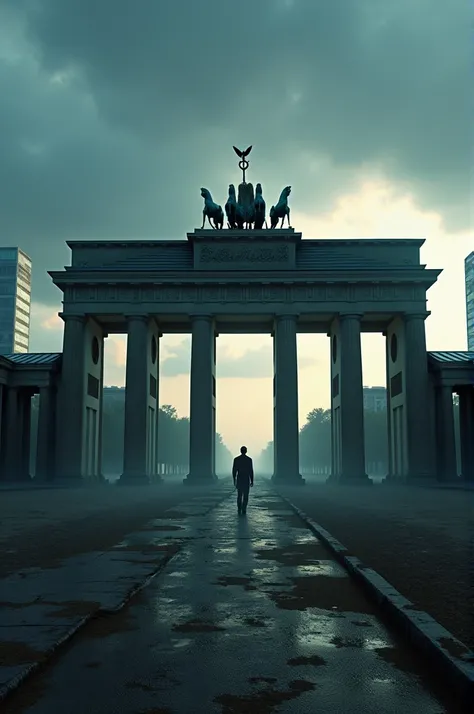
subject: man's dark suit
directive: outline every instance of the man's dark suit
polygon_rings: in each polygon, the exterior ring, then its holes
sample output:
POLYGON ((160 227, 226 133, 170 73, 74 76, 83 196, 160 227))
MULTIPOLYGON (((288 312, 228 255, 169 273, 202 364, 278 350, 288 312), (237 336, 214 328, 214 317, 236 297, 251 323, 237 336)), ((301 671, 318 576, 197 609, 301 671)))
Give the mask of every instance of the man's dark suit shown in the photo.
POLYGON ((238 510, 245 513, 247 507, 250 485, 253 485, 254 476, 252 459, 245 454, 242 454, 234 458, 232 473, 234 484, 236 484, 238 492, 237 502, 238 510))

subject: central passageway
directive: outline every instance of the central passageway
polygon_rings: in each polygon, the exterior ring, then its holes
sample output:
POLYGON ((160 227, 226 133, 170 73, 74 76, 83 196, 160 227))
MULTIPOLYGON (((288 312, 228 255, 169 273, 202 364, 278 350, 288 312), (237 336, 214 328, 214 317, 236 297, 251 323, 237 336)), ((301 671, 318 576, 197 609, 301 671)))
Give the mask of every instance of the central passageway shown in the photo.
MULTIPOLYGON (((234 492, 207 514, 154 521, 154 537, 181 542, 181 550, 160 574, 119 614, 97 619, 85 628, 44 672, 30 680, 10 701, 8 712, 87 714, 273 714, 312 714, 320 711, 326 714, 440 714, 448 711, 429 690, 429 684, 417 668, 413 655, 393 639, 363 594, 299 519, 269 487, 258 485, 251 492, 247 516, 237 516, 234 492)), ((142 542, 151 536, 149 530, 132 535, 129 542, 142 542)))

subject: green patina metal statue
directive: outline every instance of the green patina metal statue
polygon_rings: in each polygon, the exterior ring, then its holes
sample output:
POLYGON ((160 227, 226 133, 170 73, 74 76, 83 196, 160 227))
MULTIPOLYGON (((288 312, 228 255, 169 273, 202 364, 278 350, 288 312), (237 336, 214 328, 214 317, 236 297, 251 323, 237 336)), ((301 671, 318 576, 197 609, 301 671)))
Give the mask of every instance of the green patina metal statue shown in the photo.
POLYGON ((221 206, 213 202, 213 200, 209 190, 205 188, 201 188, 201 195, 204 199, 203 220, 201 228, 203 230, 207 216, 211 228, 218 229, 223 229, 224 218, 223 211, 221 206), (212 218, 213 224, 211 221, 212 218))
POLYGON ((288 197, 291 191, 291 186, 286 186, 283 190, 280 195, 279 201, 276 205, 271 207, 270 214, 271 230, 278 226, 277 225, 280 218, 282 219, 281 228, 283 227, 285 216, 287 217, 288 224, 288 228, 290 228, 290 209, 288 205, 288 197))
MULTIPOLYGON (((227 201, 225 205, 225 214, 227 218, 227 225, 229 230, 236 230, 253 229, 260 230, 266 228, 274 229, 278 227, 278 223, 281 218, 281 229, 284 225, 285 217, 287 217, 288 228, 290 228, 290 209, 288 205, 288 197, 291 191, 291 186, 285 187, 281 193, 278 203, 270 209, 270 226, 268 226, 266 218, 266 205, 263 197, 262 184, 256 183, 255 192, 252 183, 246 183, 245 174, 249 166, 248 156, 252 149, 252 145, 243 151, 234 146, 234 150, 240 159, 239 166, 243 173, 243 179, 238 188, 238 199, 234 184, 229 185, 227 201)), ((201 187, 201 194, 204 199, 203 222, 201 229, 205 227, 206 215, 212 228, 219 230, 223 228, 224 220, 224 213, 221 206, 215 203, 208 189, 201 187)))
POLYGON ((235 187, 232 183, 229 186, 229 192, 228 199, 225 205, 225 211, 227 218, 228 227, 230 230, 234 230, 238 228, 239 224, 243 222, 241 210, 237 202, 236 195, 235 187))
POLYGON ((265 215, 266 209, 266 205, 262 193, 262 187, 260 183, 257 183, 255 191, 254 212, 254 228, 258 230, 262 229, 264 226, 267 227, 267 224, 265 215))

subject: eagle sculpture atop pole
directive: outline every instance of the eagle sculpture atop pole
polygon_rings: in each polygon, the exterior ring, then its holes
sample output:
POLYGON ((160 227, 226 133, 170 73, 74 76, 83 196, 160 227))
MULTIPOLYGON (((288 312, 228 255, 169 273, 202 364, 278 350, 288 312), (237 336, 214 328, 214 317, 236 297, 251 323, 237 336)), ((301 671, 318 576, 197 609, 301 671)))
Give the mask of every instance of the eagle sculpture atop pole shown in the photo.
POLYGON ((234 151, 238 155, 241 160, 239 163, 239 167, 243 172, 243 182, 245 185, 245 172, 249 166, 249 163, 246 158, 250 153, 252 149, 252 144, 244 151, 239 150, 237 147, 233 146, 234 151))
POLYGON ((241 229, 246 228, 251 229, 255 221, 255 202, 254 189, 252 184, 245 181, 245 173, 249 165, 247 158, 252 148, 252 145, 243 151, 234 146, 233 149, 240 159, 239 166, 243 173, 243 179, 238 188, 238 204, 237 202, 238 211, 237 226, 241 229))

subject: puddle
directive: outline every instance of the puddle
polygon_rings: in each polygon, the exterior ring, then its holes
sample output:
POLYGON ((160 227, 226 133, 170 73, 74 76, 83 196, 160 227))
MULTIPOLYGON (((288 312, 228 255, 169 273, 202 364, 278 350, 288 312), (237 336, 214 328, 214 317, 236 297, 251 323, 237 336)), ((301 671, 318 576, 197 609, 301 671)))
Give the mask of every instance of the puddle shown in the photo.
POLYGON ((331 577, 323 575, 315 575, 306 577, 288 578, 293 584, 293 591, 287 592, 269 593, 269 597, 282 609, 302 610, 313 607, 328 610, 332 609, 341 612, 352 612, 373 614, 374 608, 354 585, 348 577, 331 577))
POLYGON ((308 543, 294 543, 285 547, 276 547, 257 550, 256 554, 256 558, 260 560, 272 560, 285 565, 289 565, 298 566, 306 564, 316 564, 322 559, 327 559, 327 553, 318 542, 313 541, 308 543))
POLYGON ((37 650, 24 643, 13 641, 0 641, 0 666, 6 667, 15 666, 41 661, 46 657, 46 652, 39 650, 37 650))
POLYGON ((225 628, 209 621, 206 621, 197 619, 193 619, 181 624, 176 624, 172 626, 172 630, 176 632, 191 633, 214 632, 220 631, 224 631, 225 628))
MULTIPOLYGON (((301 694, 315 689, 317 684, 304 680, 294 680, 289 683, 287 690, 278 690, 270 686, 261 689, 253 694, 245 695, 238 695, 226 694, 218 696, 213 700, 217 703, 222 705, 222 714, 274 714, 277 707, 285 702, 298 698, 301 694)), ((248 681, 256 685, 263 684, 265 685, 274 683, 274 678, 258 677, 251 677, 248 681)))
POLYGON ((288 665, 293 666, 301 666, 308 665, 317 667, 321 666, 325 666, 327 663, 323 658, 317 655, 310 656, 301 656, 290 659, 287 662, 288 665))

